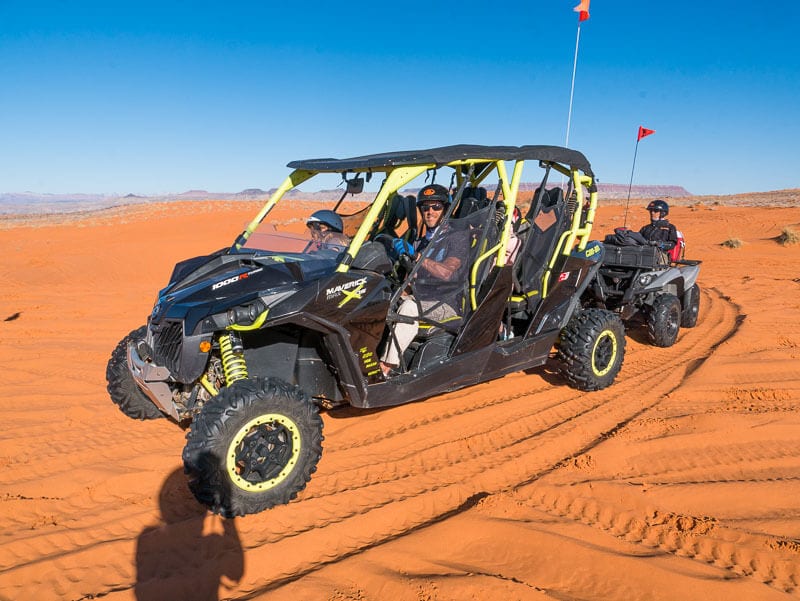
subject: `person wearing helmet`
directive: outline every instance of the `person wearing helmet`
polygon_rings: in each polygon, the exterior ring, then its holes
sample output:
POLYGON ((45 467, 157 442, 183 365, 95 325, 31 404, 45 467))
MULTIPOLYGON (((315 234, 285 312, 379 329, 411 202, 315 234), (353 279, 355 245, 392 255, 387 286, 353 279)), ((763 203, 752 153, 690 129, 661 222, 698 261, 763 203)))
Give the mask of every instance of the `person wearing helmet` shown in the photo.
POLYGON ((430 184, 420 190, 417 201, 417 207, 420 212, 424 229, 416 240, 408 241, 402 238, 396 238, 393 242, 394 253, 398 256, 405 254, 414 257, 423 251, 435 234, 451 202, 448 190, 443 186, 436 184, 430 184))
POLYGON ((677 228, 666 219, 669 212, 669 206, 664 200, 658 199, 651 202, 647 206, 647 210, 650 215, 650 223, 640 229, 640 233, 651 246, 655 246, 666 252, 672 250, 678 242, 677 228))
MULTIPOLYGON (((433 184, 420 189, 417 202, 424 226, 424 233, 412 243, 399 238, 395 240, 394 249, 398 255, 405 254, 417 258, 419 264, 414 281, 410 284, 413 294, 405 295, 397 310, 397 314, 414 319, 422 315, 429 321, 441 323, 458 317, 459 295, 463 290, 463 280, 468 263, 469 241, 464 232, 452 232, 442 220, 450 203, 450 193, 442 186, 433 184), (437 232, 441 234, 434 239, 437 232)), ((409 322, 397 322, 392 325, 392 334, 382 355, 380 364, 383 375, 389 377, 400 364, 403 354, 418 333, 419 325, 417 321, 409 322)))
POLYGON ((325 250, 332 250, 338 252, 345 250, 350 245, 350 238, 343 233, 343 222, 340 216, 333 211, 329 210, 318 210, 309 217, 306 224, 311 234, 313 245, 310 252, 325 250))

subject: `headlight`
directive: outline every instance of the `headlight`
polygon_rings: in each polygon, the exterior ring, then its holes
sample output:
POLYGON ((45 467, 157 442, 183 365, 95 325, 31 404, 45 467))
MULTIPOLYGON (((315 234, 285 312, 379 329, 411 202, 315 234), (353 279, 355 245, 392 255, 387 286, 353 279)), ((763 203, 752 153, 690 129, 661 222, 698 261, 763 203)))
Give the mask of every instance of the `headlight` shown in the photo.
POLYGON ((199 333, 203 334, 228 329, 256 329, 262 325, 270 308, 288 296, 294 293, 294 288, 276 293, 266 295, 246 305, 232 307, 223 313, 214 314, 201 321, 199 333))
POLYGON ((267 310, 266 304, 259 299, 248 305, 235 307, 228 310, 227 315, 228 325, 252 325, 260 315, 267 310))
POLYGON ((638 277, 638 284, 642 287, 644 287, 650 284, 655 278, 656 277, 652 274, 644 274, 638 277))

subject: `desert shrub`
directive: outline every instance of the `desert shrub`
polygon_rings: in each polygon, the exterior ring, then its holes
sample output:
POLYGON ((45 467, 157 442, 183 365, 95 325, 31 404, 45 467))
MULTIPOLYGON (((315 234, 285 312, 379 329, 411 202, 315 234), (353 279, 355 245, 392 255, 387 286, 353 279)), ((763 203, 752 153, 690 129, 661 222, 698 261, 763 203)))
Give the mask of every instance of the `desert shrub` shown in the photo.
POLYGON ((742 240, 738 238, 730 238, 721 243, 721 246, 733 249, 740 248, 743 244, 742 240))
POLYGON ((799 233, 791 227, 787 226, 783 230, 782 232, 776 239, 779 244, 786 246, 800 243, 800 233, 799 233))

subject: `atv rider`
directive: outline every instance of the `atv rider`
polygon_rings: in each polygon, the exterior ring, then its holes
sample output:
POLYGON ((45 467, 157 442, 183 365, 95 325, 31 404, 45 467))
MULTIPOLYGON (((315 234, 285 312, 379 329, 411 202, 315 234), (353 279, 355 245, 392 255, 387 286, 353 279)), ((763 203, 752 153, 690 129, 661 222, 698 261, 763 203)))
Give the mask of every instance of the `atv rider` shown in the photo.
MULTIPOLYGON (((421 189, 417 203, 425 228, 425 233, 412 243, 399 238, 394 241, 393 248, 398 255, 405 254, 416 258, 420 263, 415 279, 411 284, 412 294, 405 295, 397 311, 400 316, 415 317, 422 315, 431 321, 439 323, 458 318, 463 276, 468 261, 469 245, 468 237, 461 232, 450 232, 442 221, 451 201, 449 191, 441 185, 431 184, 421 189), (434 234, 441 229, 441 234, 431 246, 434 234)), ((417 334, 419 326, 417 320, 410 323, 398 322, 394 324, 380 364, 385 377, 390 375, 400 365, 403 353, 417 334)))
POLYGON ((329 210, 318 210, 311 215, 307 221, 306 225, 310 231, 313 242, 309 252, 314 252, 324 250, 332 250, 338 252, 346 250, 350 243, 350 238, 343 233, 343 222, 340 216, 333 211, 329 210))
POLYGON ((669 206, 664 200, 658 199, 649 203, 646 208, 650 214, 651 223, 641 228, 639 233, 645 238, 649 245, 659 247, 663 252, 668 252, 674 248, 678 241, 677 228, 666 219, 669 212, 669 206))

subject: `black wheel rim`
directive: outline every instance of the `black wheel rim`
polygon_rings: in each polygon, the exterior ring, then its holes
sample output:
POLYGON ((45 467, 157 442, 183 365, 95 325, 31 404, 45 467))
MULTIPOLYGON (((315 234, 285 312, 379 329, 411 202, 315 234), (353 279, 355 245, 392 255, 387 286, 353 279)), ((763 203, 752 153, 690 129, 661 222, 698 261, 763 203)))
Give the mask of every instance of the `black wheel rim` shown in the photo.
POLYGON ((239 430, 229 446, 227 465, 229 475, 234 484, 245 490, 256 492, 268 489, 278 484, 290 473, 298 459, 300 447, 299 431, 297 425, 285 416, 273 414, 263 416, 251 421, 239 430))
POLYGON ((605 375, 610 369, 616 356, 617 350, 616 338, 610 330, 605 330, 599 336, 593 350, 592 359, 592 368, 595 374, 599 376, 605 375))

